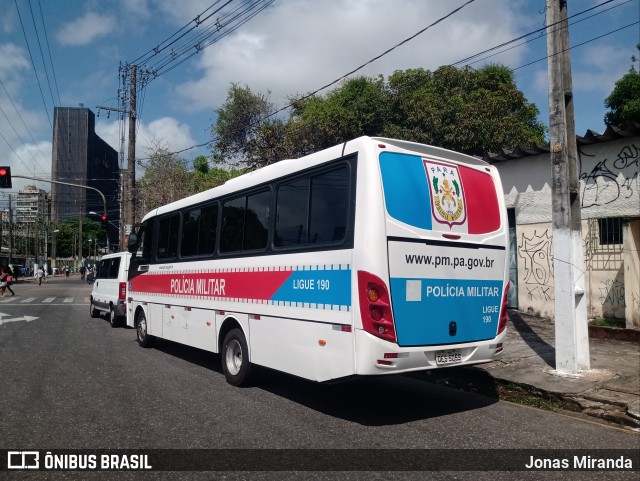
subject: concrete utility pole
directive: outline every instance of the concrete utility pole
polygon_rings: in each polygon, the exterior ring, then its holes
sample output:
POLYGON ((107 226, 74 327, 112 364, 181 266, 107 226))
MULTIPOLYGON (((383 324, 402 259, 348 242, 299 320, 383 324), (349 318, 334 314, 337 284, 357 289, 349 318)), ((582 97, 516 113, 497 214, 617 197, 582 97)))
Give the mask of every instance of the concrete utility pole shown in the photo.
MULTIPOLYGON (((135 222, 135 155, 136 133, 136 65, 131 65, 130 69, 130 88, 129 111, 129 134, 128 157, 128 167, 126 175, 126 197, 123 198, 125 203, 125 213, 124 220, 125 230, 127 226, 132 226, 135 222)), ((121 250, 124 250, 126 242, 122 238, 121 241, 121 250)))
POLYGON ((579 170, 575 132, 567 12, 567 0, 547 0, 546 8, 549 92, 550 136, 552 175, 553 243, 555 298, 556 371, 562 374, 575 374, 590 368, 589 344, 586 311, 584 251, 581 234, 581 205, 579 191, 579 170))

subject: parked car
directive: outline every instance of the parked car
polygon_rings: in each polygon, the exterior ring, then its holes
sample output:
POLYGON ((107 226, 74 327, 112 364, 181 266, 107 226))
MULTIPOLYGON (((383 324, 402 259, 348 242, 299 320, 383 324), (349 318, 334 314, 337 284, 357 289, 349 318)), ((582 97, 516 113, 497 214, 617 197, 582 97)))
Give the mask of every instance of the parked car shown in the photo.
POLYGON ((88 281, 93 283, 92 292, 90 298, 90 313, 91 317, 96 318, 103 314, 108 314, 109 321, 112 327, 116 327, 126 320, 126 295, 128 271, 131 257, 131 253, 127 252, 104 255, 98 263, 95 278, 91 274, 88 278, 88 281))

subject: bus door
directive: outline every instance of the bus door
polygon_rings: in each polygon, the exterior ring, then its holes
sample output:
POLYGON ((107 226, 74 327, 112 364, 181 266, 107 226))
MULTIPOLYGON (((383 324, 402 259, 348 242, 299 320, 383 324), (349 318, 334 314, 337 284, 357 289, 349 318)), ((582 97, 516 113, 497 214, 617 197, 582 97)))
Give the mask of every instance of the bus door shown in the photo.
POLYGON ((500 199, 496 190, 497 175, 493 176, 486 165, 468 165, 426 156, 383 152, 379 156, 387 214, 388 252, 391 298, 398 345, 403 346, 445 345, 492 339, 496 337, 505 286, 505 261, 508 246, 500 199))

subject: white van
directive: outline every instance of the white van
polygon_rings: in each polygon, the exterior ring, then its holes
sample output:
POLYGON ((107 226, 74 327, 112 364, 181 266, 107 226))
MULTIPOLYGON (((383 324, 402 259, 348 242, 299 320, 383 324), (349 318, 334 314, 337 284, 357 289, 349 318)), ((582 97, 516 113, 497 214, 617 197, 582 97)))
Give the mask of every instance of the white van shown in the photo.
POLYGON ((90 298, 90 313, 91 317, 96 318, 106 312, 109 316, 109 320, 112 327, 118 326, 126 320, 126 293, 128 272, 131 256, 130 252, 120 252, 103 256, 97 265, 96 277, 93 281, 93 286, 90 298))

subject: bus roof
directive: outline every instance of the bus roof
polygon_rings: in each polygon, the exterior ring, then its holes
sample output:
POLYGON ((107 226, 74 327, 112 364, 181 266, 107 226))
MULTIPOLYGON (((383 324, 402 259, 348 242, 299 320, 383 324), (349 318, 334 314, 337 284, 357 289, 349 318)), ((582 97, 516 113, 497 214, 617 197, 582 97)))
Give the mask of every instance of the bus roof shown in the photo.
POLYGON ((226 181, 224 184, 170 203, 149 212, 143 217, 143 221, 150 217, 174 211, 190 205, 196 205, 221 196, 265 183, 298 170, 295 166, 302 159, 306 160, 304 168, 312 167, 323 163, 330 159, 334 159, 367 148, 373 148, 375 144, 382 143, 393 146, 395 150, 403 150, 409 153, 415 153, 446 158, 467 164, 488 166, 489 164, 480 159, 461 153, 433 146, 408 141, 379 137, 363 136, 338 145, 298 158, 285 159, 226 181))

